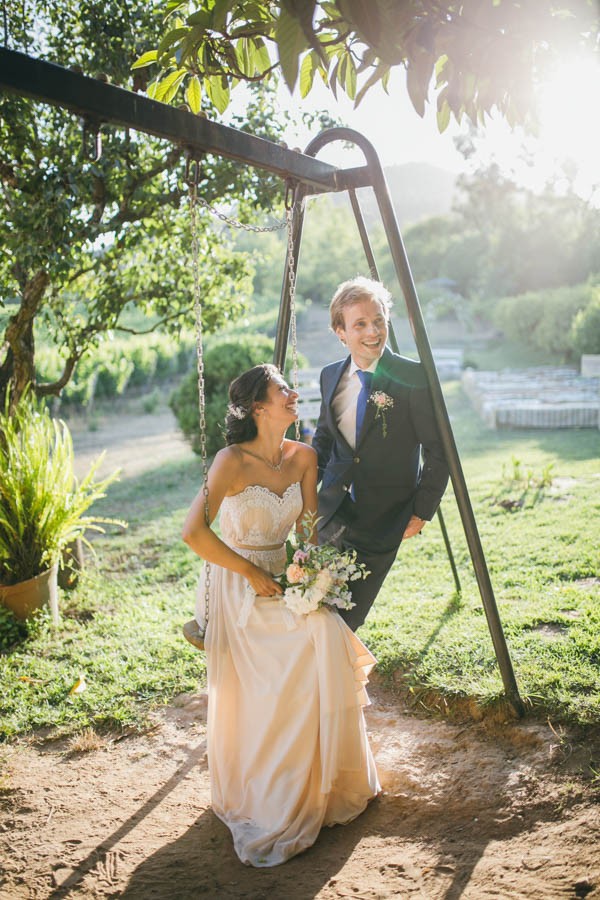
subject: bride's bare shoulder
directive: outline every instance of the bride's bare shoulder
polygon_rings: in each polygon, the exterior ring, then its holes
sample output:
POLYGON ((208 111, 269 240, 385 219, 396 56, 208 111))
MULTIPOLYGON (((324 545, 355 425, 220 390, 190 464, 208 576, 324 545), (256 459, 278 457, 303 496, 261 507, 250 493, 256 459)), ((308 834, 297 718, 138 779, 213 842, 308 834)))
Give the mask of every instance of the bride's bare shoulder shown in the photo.
POLYGON ((302 442, 288 440, 285 445, 289 445, 293 455, 297 461, 308 467, 312 465, 316 465, 317 457, 316 451, 310 446, 302 442))
POLYGON ((229 477, 233 477, 240 471, 242 464, 242 455, 240 449, 234 444, 217 451, 215 455, 211 468, 220 474, 229 477))

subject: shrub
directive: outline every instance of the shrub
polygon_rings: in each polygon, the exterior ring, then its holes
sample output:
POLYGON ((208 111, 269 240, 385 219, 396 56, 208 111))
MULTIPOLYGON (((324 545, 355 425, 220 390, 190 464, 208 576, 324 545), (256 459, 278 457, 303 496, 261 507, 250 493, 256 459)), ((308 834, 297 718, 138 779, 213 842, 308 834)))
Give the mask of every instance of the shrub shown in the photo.
MULTIPOLYGON (((194 360, 194 338, 192 333, 184 333, 177 337, 158 333, 106 340, 88 353, 79 361, 73 377, 61 394, 63 402, 87 406, 95 397, 110 399, 121 394, 129 388, 149 387, 158 382, 164 381, 188 371, 194 360)), ((55 381, 64 367, 64 361, 57 348, 41 347, 36 356, 39 378, 43 381, 55 381)))
POLYGON ((571 358, 574 353, 574 348, 571 327, 576 316, 588 306, 592 298, 593 288, 591 284, 581 284, 573 286, 527 293, 501 299, 498 303, 493 316, 495 325, 500 328, 508 338, 518 343, 525 344, 557 356, 563 360, 571 358))
POLYGON ((594 289, 594 295, 586 308, 579 311, 574 317, 571 328, 571 339, 573 347, 578 354, 600 354, 600 285, 594 289))
MULTIPOLYGON (((246 334, 235 337, 226 336, 208 341, 205 353, 206 430, 208 455, 213 455, 224 446, 224 421, 228 397, 229 383, 246 370, 258 364, 272 361, 274 344, 272 339, 260 334, 246 334)), ((190 442, 194 452, 201 453, 200 442, 197 370, 187 374, 170 397, 170 405, 185 436, 190 442)), ((292 359, 287 359, 286 372, 290 371, 292 359)), ((305 359, 299 355, 299 366, 306 365, 305 359)))
POLYGON ((5 652, 24 639, 27 634, 27 628, 24 622, 18 620, 11 611, 4 606, 0 604, 0 653, 5 652))
MULTIPOLYGON (((259 334, 249 334, 239 337, 207 342, 204 358, 205 370, 207 452, 211 456, 224 446, 223 429, 225 412, 228 400, 228 386, 233 379, 252 366, 271 361, 273 355, 274 343, 272 339, 259 334)), ((194 452, 200 453, 199 411, 197 371, 188 372, 171 396, 170 405, 185 436, 190 442, 194 452)))

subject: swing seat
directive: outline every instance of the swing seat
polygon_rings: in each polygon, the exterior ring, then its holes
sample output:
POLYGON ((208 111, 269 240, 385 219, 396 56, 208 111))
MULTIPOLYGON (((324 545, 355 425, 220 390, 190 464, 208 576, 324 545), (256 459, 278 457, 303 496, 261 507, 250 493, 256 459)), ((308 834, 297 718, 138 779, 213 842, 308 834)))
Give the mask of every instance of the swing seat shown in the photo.
POLYGON ((185 623, 182 628, 183 634, 187 641, 199 650, 205 650, 204 634, 201 630, 196 620, 194 619, 185 623))

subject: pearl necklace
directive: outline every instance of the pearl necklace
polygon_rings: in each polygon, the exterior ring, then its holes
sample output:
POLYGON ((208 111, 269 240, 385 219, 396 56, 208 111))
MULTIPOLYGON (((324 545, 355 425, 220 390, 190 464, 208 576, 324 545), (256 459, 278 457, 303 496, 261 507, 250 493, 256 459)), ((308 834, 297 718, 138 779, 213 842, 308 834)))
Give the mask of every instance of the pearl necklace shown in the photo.
POLYGON ((279 463, 275 464, 266 458, 245 448, 240 448, 243 452, 261 461, 266 465, 272 470, 277 472, 281 472, 284 460, 284 455, 283 446, 281 449, 281 455, 279 463))

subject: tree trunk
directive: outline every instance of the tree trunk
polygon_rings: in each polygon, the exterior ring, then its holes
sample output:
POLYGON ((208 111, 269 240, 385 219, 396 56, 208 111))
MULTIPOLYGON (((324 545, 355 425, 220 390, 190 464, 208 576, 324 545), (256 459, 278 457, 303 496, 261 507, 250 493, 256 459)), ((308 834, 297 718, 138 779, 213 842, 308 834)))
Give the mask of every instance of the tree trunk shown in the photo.
POLYGON ((34 321, 42 302, 43 297, 49 281, 49 274, 44 270, 40 270, 30 279, 25 284, 19 309, 10 319, 4 335, 5 358, 0 368, 0 399, 3 403, 7 392, 10 391, 10 407, 15 407, 28 384, 35 385, 35 368, 34 321))

